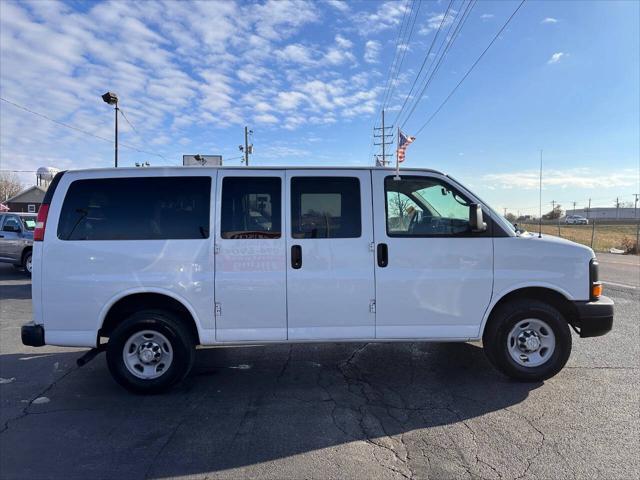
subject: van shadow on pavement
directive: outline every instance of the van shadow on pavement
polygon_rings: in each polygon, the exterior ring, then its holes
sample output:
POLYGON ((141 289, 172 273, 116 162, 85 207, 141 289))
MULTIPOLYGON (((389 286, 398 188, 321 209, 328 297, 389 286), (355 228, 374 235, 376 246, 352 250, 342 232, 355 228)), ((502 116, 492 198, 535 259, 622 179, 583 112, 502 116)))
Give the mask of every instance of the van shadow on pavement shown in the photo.
MULTIPOLYGON (((470 442, 475 442, 475 433, 466 421, 520 403, 540 384, 512 383, 491 369, 480 347, 470 344, 388 343, 384 344, 305 344, 223 348, 199 350, 192 374, 180 385, 165 395, 137 396, 128 393, 112 382, 103 355, 79 370, 74 363, 80 352, 42 355, 0 355, 1 377, 17 379, 1 386, 3 415, 0 439, 0 460, 4 478, 62 477, 67 478, 161 478, 180 475, 195 475, 240 468, 230 476, 242 476, 251 465, 361 441, 371 453, 352 455, 352 461, 366 469, 373 456, 391 474, 403 473, 409 451, 450 447, 455 450, 461 448, 442 431, 432 439, 422 428, 457 425, 465 430, 470 442), (49 398, 47 403, 29 404, 37 395, 49 398)), ((526 449, 530 441, 511 429, 504 429, 505 440, 526 449)), ((340 469, 341 465, 327 465, 326 469, 340 469)))

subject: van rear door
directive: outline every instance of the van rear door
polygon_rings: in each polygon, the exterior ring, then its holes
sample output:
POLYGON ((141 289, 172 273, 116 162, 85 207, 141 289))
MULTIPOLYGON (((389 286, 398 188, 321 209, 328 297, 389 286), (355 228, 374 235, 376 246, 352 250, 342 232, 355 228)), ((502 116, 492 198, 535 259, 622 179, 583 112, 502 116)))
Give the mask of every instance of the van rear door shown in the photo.
POLYGON ((373 256, 372 248, 373 236, 371 193, 371 173, 367 170, 287 170, 287 181, 287 273, 288 338, 292 340, 317 339, 358 339, 373 338, 375 334, 375 302, 373 256))

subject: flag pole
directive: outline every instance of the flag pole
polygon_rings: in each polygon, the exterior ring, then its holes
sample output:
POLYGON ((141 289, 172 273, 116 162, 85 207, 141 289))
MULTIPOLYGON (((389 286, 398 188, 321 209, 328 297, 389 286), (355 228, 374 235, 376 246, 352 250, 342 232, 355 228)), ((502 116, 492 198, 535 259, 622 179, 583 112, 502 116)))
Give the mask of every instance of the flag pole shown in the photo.
POLYGON ((398 126, 397 133, 397 137, 396 160, 396 172, 394 178, 394 180, 399 180, 401 179, 399 173, 399 161, 398 150, 400 138, 400 129, 398 126))

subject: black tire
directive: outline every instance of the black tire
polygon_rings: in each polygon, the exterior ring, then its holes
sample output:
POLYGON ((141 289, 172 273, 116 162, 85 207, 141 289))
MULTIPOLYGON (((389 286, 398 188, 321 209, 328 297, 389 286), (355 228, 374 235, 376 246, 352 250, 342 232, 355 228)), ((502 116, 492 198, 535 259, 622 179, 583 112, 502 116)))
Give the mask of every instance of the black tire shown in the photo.
POLYGON ((570 356, 572 345, 572 339, 570 329, 567 321, 558 309, 547 303, 531 299, 518 299, 500 306, 492 315, 485 329, 483 337, 483 346, 486 354, 492 365, 507 376, 517 380, 526 381, 541 381, 553 377, 564 367, 570 356), (509 334, 516 324, 525 319, 538 319, 544 321, 551 329, 555 337, 555 349, 545 362, 538 366, 530 367, 521 365, 514 360, 509 352, 508 343, 509 334))
POLYGON ((170 312, 162 310, 144 310, 135 313, 124 321, 111 333, 107 347, 106 356, 109 369, 115 380, 122 386, 131 392, 147 394, 164 392, 186 377, 192 367, 195 357, 195 346, 196 340, 187 326, 179 317, 170 312), (173 357, 169 366, 159 377, 151 379, 140 378, 131 373, 125 363, 123 356, 123 350, 127 342, 132 335, 143 330, 150 330, 164 336, 169 342, 173 357))
POLYGON ((27 275, 31 276, 32 274, 32 251, 30 250, 23 254, 21 267, 27 275), (27 265, 31 265, 31 269, 27 267, 29 266, 27 265))

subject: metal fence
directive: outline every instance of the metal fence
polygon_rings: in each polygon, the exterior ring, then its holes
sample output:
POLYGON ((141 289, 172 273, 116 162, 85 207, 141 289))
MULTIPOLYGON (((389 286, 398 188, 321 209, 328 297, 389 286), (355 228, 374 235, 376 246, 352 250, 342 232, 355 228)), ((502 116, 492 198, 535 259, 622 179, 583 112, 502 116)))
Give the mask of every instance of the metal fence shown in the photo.
MULTIPOLYGON (((609 251, 612 249, 622 250, 626 253, 638 253, 638 244, 640 236, 640 226, 637 224, 624 224, 620 223, 614 224, 610 223, 602 224, 596 221, 592 221, 587 225, 568 225, 562 222, 556 223, 544 223, 542 226, 542 233, 561 237, 585 245, 589 246, 596 251, 609 251)), ((518 223, 519 228, 532 232, 538 232, 540 226, 535 223, 518 223)))

